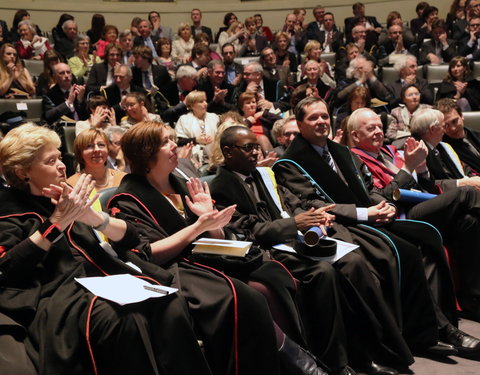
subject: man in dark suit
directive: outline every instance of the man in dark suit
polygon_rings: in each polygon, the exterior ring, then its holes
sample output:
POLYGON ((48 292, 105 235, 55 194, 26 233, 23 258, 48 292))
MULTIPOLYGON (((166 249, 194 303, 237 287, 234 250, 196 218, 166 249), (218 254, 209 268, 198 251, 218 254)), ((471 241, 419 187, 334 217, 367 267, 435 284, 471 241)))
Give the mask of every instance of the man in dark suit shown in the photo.
POLYGON ((56 42, 53 48, 62 55, 66 59, 71 58, 74 54, 75 42, 78 32, 78 30, 76 22, 72 20, 68 20, 63 23, 62 28, 64 32, 65 36, 56 42))
POLYGON ((469 20, 467 29, 463 33, 458 39, 458 55, 466 57, 468 61, 480 61, 480 16, 475 15, 469 20))
POLYGON ((396 107, 401 101, 401 92, 403 87, 414 83, 418 88, 421 94, 421 103, 433 105, 433 91, 426 79, 417 77, 417 58, 413 55, 406 55, 401 57, 397 57, 394 66, 395 69, 399 71, 399 79, 394 82, 387 85, 387 88, 392 95, 393 99, 390 104, 392 108, 396 107))
POLYGON ((322 32, 324 31, 324 22, 325 10, 322 6, 318 6, 312 9, 313 14, 315 21, 310 22, 307 27, 306 34, 307 40, 315 40, 320 41, 322 32))
POLYGON ((435 64, 448 63, 453 57, 457 55, 457 45, 455 41, 447 38, 447 29, 445 21, 441 19, 437 19, 432 24, 432 39, 423 43, 419 55, 419 64, 435 64))
POLYGON ((159 90, 165 93, 170 86, 171 79, 167 69, 161 65, 153 65, 153 57, 151 49, 147 46, 136 46, 133 52, 135 65, 132 69, 134 85, 141 87, 150 92, 159 90))
POLYGON ((152 53, 155 58, 158 57, 156 50, 156 44, 159 38, 152 34, 151 26, 150 22, 146 20, 142 20, 138 25, 138 31, 140 35, 134 38, 134 46, 138 46, 143 45, 148 46, 152 51, 152 53))
POLYGON ((208 107, 208 112, 211 112, 221 114, 231 110, 236 110, 236 107, 231 103, 231 99, 234 87, 226 82, 225 77, 225 66, 220 60, 213 60, 208 63, 207 77, 200 80, 199 79, 198 90, 206 92, 208 107))
POLYGON ((201 9, 195 8, 191 10, 191 19, 193 24, 191 26, 192 35, 193 37, 197 34, 203 33, 207 34, 210 43, 213 43, 213 36, 211 28, 201 25, 202 15, 201 9))
POLYGON ((105 57, 103 62, 93 65, 87 80, 86 87, 87 93, 99 94, 101 90, 106 87, 111 85, 114 81, 114 68, 120 63, 121 55, 121 50, 117 45, 113 44, 108 44, 105 49, 105 57))
POLYGON ((242 78, 243 70, 243 66, 240 64, 235 62, 234 59, 236 55, 235 47, 230 43, 225 43, 221 49, 222 58, 225 65, 226 80, 230 85, 236 86, 240 84, 242 78))
POLYGON ((257 34, 256 22, 254 17, 248 17, 245 21, 244 25, 248 33, 247 39, 246 44, 247 42, 247 47, 244 53, 244 56, 256 56, 260 55, 260 51, 261 51, 268 46, 268 41, 265 36, 257 34))
POLYGON ((69 66, 63 63, 60 63, 54 66, 54 76, 56 84, 51 88, 43 98, 42 104, 43 108, 43 118, 51 125, 60 120, 63 115, 74 121, 82 120, 86 120, 88 116, 85 103, 85 86, 72 83, 73 76, 69 66))
POLYGON ((260 108, 265 109, 278 109, 282 112, 289 109, 289 104, 284 99, 285 91, 280 81, 276 80, 273 80, 263 76, 263 67, 257 62, 253 62, 248 64, 244 67, 242 83, 237 87, 236 87, 232 96, 232 101, 236 103, 240 94, 247 91, 256 94, 259 98, 257 103, 260 108))
POLYGON ((377 58, 379 65, 390 65, 394 63, 396 57, 401 54, 408 54, 412 45, 413 40, 405 40, 403 32, 403 26, 395 24, 389 27, 387 33, 387 39, 379 43, 378 54, 377 58))
POLYGON ((107 101, 109 106, 115 110, 117 124, 119 123, 126 113, 122 106, 122 102, 127 94, 131 92, 137 92, 146 93, 143 87, 132 84, 132 69, 127 65, 124 64, 118 65, 114 68, 114 83, 111 85, 101 90, 101 92, 107 101))
POLYGON ((323 261, 310 262, 300 255, 275 250, 270 248, 279 243, 287 243, 295 245, 299 230, 304 231, 310 228, 312 222, 323 222, 323 212, 329 208, 311 210, 302 206, 301 202, 285 189, 276 189, 268 182, 273 182, 264 168, 256 169, 256 162, 261 149, 252 130, 238 126, 227 129, 222 135, 220 144, 225 160, 225 166, 220 167, 216 177, 211 184, 212 196, 220 207, 228 206, 236 202, 237 206, 230 224, 231 229, 266 249, 270 249, 274 258, 282 263, 299 281, 300 300, 305 312, 302 316, 308 332, 307 336, 308 342, 314 353, 331 368, 334 374, 354 374, 353 370, 349 369, 344 353, 345 347, 339 334, 345 329, 343 324, 360 315, 363 324, 372 324, 385 335, 381 338, 369 330, 369 337, 358 333, 357 327, 347 332, 347 336, 356 343, 354 351, 348 353, 349 360, 355 367, 365 368, 369 374, 398 374, 395 370, 380 366, 371 362, 385 360, 374 341, 378 340, 387 346, 388 355, 393 355, 400 362, 406 364, 412 360, 395 324, 362 257, 356 253, 350 253, 335 263, 333 268, 353 284, 345 288, 340 285, 334 286, 324 277, 333 271, 332 266, 323 261), (336 301, 335 294, 350 293, 350 288, 355 289, 356 298, 349 299, 351 310, 340 313, 342 308, 336 301), (324 332, 325 327, 332 327, 327 330, 329 336, 319 341, 317 332, 324 332), (344 315, 344 321, 338 319, 339 315, 344 315), (278 200, 272 200, 278 194, 278 200), (331 351, 338 345, 338 350, 331 351))
POLYGON ((281 81, 282 85, 286 87, 293 86, 294 80, 291 74, 289 67, 283 66, 277 64, 277 57, 275 53, 271 47, 265 47, 261 52, 260 61, 264 68, 263 73, 265 77, 269 78, 274 80, 281 81))
MULTIPOLYGON (((480 241, 480 193, 474 187, 466 186, 452 189, 442 193, 431 199, 415 204, 404 203, 403 207, 407 209, 406 214, 409 219, 424 221, 433 225, 440 231, 445 242, 449 246, 458 247, 459 251, 450 252, 450 257, 455 257, 460 283, 457 289, 461 306, 465 297, 469 302, 480 297, 480 278, 477 270, 480 263, 480 253, 468 249, 475 249, 480 241)), ((425 164, 428 148, 422 141, 416 141, 412 138, 407 139, 404 149, 404 159, 393 146, 383 147, 383 126, 379 116, 369 109, 363 108, 353 112, 347 125, 349 138, 355 147, 351 149, 365 164, 373 175, 375 189, 392 202, 397 189, 424 191, 438 194, 438 189, 428 174, 428 170, 425 164), (412 176, 415 170, 417 177, 412 176)), ((439 267, 436 278, 440 281, 438 285, 444 297, 450 291, 450 300, 454 300, 453 284, 446 259, 444 259, 443 267, 439 267)), ((480 340, 466 338, 459 344, 455 344, 460 353, 465 354, 480 353, 480 340)), ((450 337, 457 324, 456 319, 439 325, 450 337)), ((473 314, 473 318, 479 319, 480 308, 471 311, 467 305, 463 313, 473 314)), ((446 315, 455 317, 455 304, 451 303, 452 310, 446 315)), ((424 263, 430 261, 424 255, 424 263)), ((446 336, 445 341, 452 343, 446 336)), ((426 263, 426 269, 431 268, 426 263)))
POLYGON ((480 135, 476 132, 464 127, 464 120, 462 112, 455 100, 449 98, 445 98, 440 100, 436 103, 435 108, 442 112, 444 116, 445 126, 445 134, 443 138, 443 141, 451 145, 463 163, 469 167, 478 175, 480 175, 480 135))
POLYGON ((352 9, 354 16, 345 18, 344 22, 345 26, 345 34, 349 36, 358 19, 363 18, 367 19, 365 24, 367 31, 375 31, 378 35, 382 31, 382 27, 374 16, 365 16, 365 4, 358 2, 352 5, 352 9))
POLYGON ((362 252, 376 271, 383 275, 382 280, 392 280, 393 284, 384 287, 391 288, 399 282, 402 290, 400 305, 404 305, 401 312, 404 325, 403 335, 414 351, 439 351, 436 343, 438 339, 438 324, 446 319, 442 308, 445 302, 451 307, 444 312, 455 311, 455 299, 437 301, 428 286, 420 250, 426 254, 443 255, 443 246, 441 239, 429 225, 410 221, 394 221, 395 208, 387 204, 382 194, 369 192, 372 183, 371 176, 359 160, 344 146, 329 140, 330 126, 330 118, 326 104, 320 99, 310 97, 302 100, 294 109, 298 125, 301 133, 292 142, 281 160, 273 167, 279 184, 286 187, 301 199, 314 207, 321 207, 331 202, 337 204, 331 211, 336 216, 336 221, 352 228, 360 227, 363 231, 369 228, 368 223, 376 223, 375 232, 380 236, 387 235, 395 244, 402 268, 401 272, 402 278, 396 282, 391 278, 392 268, 384 267, 377 268, 380 258, 388 263, 391 253, 385 250, 379 252, 377 248, 365 247, 362 252), (423 331, 430 325, 431 330, 423 331), (421 323, 422 319, 429 324, 421 323), (296 165, 287 160, 294 161, 296 165), (420 231, 423 237, 419 236, 420 231))

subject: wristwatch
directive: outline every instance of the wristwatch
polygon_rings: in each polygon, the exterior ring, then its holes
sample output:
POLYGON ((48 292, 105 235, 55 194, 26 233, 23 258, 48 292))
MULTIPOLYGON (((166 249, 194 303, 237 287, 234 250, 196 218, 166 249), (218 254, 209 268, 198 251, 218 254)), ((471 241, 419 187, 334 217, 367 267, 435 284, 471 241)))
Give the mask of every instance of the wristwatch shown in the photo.
POLYGON ((58 223, 52 223, 47 219, 40 225, 38 229, 42 237, 42 238, 46 239, 52 243, 54 243, 58 241, 62 237, 64 233, 60 230, 60 227, 58 223))

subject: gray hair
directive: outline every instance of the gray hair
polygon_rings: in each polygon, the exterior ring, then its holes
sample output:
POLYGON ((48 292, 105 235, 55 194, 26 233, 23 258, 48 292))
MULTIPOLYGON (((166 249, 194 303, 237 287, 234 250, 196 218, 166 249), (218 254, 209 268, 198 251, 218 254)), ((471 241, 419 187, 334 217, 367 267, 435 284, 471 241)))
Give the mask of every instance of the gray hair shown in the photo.
POLYGON ((356 59, 351 60, 347 69, 346 70, 346 77, 349 79, 353 78, 356 67, 358 63, 358 62, 362 60, 367 61, 367 59, 363 56, 360 55, 355 58, 356 59))
POLYGON ((179 80, 182 78, 187 77, 195 79, 197 78, 197 70, 191 66, 187 65, 183 65, 179 67, 176 73, 176 79, 179 80))
POLYGON ((272 130, 272 135, 275 140, 279 137, 283 135, 285 126, 288 122, 296 120, 296 117, 293 115, 277 120, 273 125, 272 130))
POLYGON ((440 123, 443 119, 444 116, 443 113, 435 109, 428 108, 417 111, 413 116, 410 122, 410 129, 413 136, 421 137, 428 132, 430 126, 440 123))
POLYGON ((132 35, 132 33, 130 29, 126 29, 124 30, 120 33, 118 38, 120 39, 129 35, 132 35))
POLYGON ((120 69, 126 69, 127 75, 130 77, 134 76, 133 75, 132 70, 130 66, 126 64, 121 64, 114 67, 114 73, 120 69))
POLYGON ((21 26, 26 25, 27 25, 29 29, 30 29, 34 36, 35 34, 36 36, 36 30, 31 21, 29 20, 23 20, 18 23, 18 27, 17 30, 19 30, 21 26))
POLYGON ((262 65, 258 62, 251 62, 247 64, 246 63, 245 68, 246 68, 250 66, 254 67, 253 68, 253 72, 260 73, 264 74, 263 73, 263 69, 262 65))
POLYGON ((406 55, 402 55, 396 56, 396 60, 393 66, 393 67, 396 71, 400 71, 406 67, 409 60, 414 60, 416 64, 417 62, 417 58, 413 55, 408 54, 406 55))
POLYGON ((62 30, 65 31, 70 23, 76 24, 75 25, 77 28, 77 25, 75 21, 73 20, 66 20, 62 25, 62 30))
POLYGON ((105 133, 109 141, 110 141, 111 143, 113 134, 120 134, 122 135, 128 130, 124 128, 119 126, 111 126, 105 129, 105 133))
POLYGON ((373 113, 378 116, 374 111, 369 108, 358 108, 349 116, 347 124, 347 129, 348 133, 349 133, 354 130, 358 130, 358 126, 360 122, 359 120, 362 115, 367 112, 369 113, 373 113))
POLYGON ((216 59, 214 59, 210 61, 207 66, 208 70, 212 70, 217 66, 222 66, 224 69, 225 67, 224 63, 220 60, 216 59))

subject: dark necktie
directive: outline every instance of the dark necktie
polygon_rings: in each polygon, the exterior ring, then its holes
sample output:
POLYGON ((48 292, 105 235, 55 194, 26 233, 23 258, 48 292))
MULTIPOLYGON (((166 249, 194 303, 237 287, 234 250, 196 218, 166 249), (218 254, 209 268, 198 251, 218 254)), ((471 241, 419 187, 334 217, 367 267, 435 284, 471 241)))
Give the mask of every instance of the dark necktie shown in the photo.
POLYGON ((377 158, 377 160, 378 160, 394 174, 396 174, 399 172, 399 168, 391 162, 380 153, 377 158))
POLYGON ((334 161, 333 160, 330 154, 326 148, 323 148, 322 157, 323 160, 336 172, 337 172, 334 161))
POLYGON ((152 84, 149 77, 149 72, 147 71, 142 71, 143 76, 144 80, 144 85, 147 90, 150 90, 152 88, 152 84))

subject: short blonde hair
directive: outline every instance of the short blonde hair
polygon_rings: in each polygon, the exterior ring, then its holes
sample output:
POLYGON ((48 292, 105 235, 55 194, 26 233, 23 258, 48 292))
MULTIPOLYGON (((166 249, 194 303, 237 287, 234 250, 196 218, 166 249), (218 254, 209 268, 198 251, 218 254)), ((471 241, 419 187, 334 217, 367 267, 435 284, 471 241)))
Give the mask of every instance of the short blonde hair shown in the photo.
POLYGON ((180 35, 182 30, 187 29, 191 31, 191 28, 189 24, 183 22, 181 23, 180 24, 178 28, 178 29, 177 33, 179 37, 180 35))
POLYGON ((196 90, 192 91, 187 95, 185 99, 185 103, 188 109, 192 109, 191 108, 194 104, 199 103, 203 101, 206 101, 206 93, 203 91, 196 90))
POLYGON ((11 130, 0 143, 0 162, 5 178, 10 185, 16 188, 24 190, 28 190, 28 186, 26 182, 17 176, 17 172, 21 169, 28 171, 31 167, 37 155, 42 148, 50 145, 59 148, 61 144, 59 136, 53 131, 45 127, 38 126, 32 123, 27 123, 11 130))
POLYGON ((309 55, 313 49, 317 48, 321 48, 321 43, 315 40, 309 40, 306 44, 304 48, 304 54, 306 59, 309 59, 309 55))

